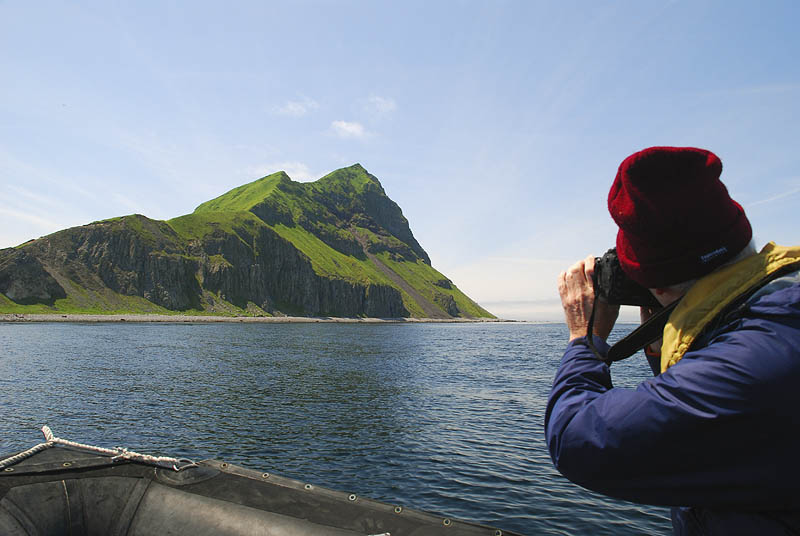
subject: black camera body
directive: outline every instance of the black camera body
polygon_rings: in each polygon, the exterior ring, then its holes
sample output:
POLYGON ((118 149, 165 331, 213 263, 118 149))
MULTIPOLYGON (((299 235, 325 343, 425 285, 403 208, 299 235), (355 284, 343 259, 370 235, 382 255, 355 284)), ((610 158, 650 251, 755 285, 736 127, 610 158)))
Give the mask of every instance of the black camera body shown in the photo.
POLYGON ((595 267, 593 279, 595 293, 598 298, 612 305, 627 305, 653 307, 660 307, 659 303, 647 288, 643 287, 629 278, 622 269, 617 255, 616 248, 612 248, 601 257, 595 257, 595 267))

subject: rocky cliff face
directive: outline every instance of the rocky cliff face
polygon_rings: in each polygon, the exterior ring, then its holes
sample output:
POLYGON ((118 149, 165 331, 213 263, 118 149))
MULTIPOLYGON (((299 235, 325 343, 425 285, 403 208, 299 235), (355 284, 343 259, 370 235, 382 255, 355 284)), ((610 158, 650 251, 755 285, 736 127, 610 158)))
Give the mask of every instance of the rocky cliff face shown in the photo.
POLYGON ((201 243, 193 245, 194 253, 199 255, 199 278, 206 290, 243 309, 251 302, 268 312, 290 312, 313 315, 398 317, 407 315, 399 291, 386 285, 358 284, 342 279, 323 277, 315 272, 310 261, 289 242, 266 226, 251 237, 252 247, 230 234, 218 232, 206 237, 201 243))
POLYGON ((294 183, 283 172, 243 186, 198 207, 193 214, 167 221, 155 221, 140 215, 121 217, 61 231, 15 248, 0 250, 0 291, 6 299, 6 307, 40 305, 60 310, 101 307, 91 299, 93 295, 135 297, 167 310, 275 314, 388 317, 417 316, 489 316, 431 267, 428 255, 416 241, 400 208, 386 196, 378 180, 357 164, 331 174, 314 183, 294 183))
POLYGON ((37 257, 25 251, 9 248, 0 250, 0 292, 13 301, 20 304, 31 304, 40 303, 52 305, 56 299, 67 297, 65 291, 43 266, 37 257))

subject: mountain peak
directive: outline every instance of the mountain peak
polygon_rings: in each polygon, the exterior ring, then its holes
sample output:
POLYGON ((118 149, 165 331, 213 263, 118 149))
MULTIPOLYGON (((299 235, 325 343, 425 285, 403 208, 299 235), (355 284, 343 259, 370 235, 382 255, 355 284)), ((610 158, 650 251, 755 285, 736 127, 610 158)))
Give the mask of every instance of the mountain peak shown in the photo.
POLYGON ((386 195, 379 180, 375 176, 371 174, 360 164, 356 164, 336 170, 324 176, 313 183, 312 183, 318 191, 326 191, 331 193, 362 194, 366 191, 375 190, 381 194, 386 195))
POLYGON ((235 188, 216 198, 203 203, 196 208, 194 212, 217 211, 248 211, 261 202, 280 185, 295 182, 283 171, 280 171, 235 188))

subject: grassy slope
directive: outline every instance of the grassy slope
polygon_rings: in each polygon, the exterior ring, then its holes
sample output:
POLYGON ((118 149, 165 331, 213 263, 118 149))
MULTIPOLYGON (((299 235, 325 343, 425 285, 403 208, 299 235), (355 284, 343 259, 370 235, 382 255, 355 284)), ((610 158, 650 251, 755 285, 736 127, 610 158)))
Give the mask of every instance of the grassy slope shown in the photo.
POLYGON ((250 212, 242 211, 206 211, 201 213, 196 212, 166 221, 184 240, 198 240, 214 232, 220 231, 236 235, 243 240, 240 231, 246 231, 252 236, 258 229, 266 224, 250 212))
POLYGON ((494 318, 494 316, 474 302, 464 294, 454 285, 449 289, 435 285, 435 282, 448 279, 446 277, 430 266, 421 261, 413 262, 399 262, 395 260, 385 251, 376 255, 379 259, 407 281, 425 297, 435 304, 435 293, 451 295, 455 301, 458 308, 462 313, 472 317, 485 317, 494 318))
POLYGON ((245 211, 249 210, 269 196, 275 189, 277 185, 283 181, 290 181, 289 177, 282 171, 281 171, 236 188, 216 198, 206 202, 198 206, 195 212, 201 212, 212 211, 216 212, 223 211, 245 211))
POLYGON ((87 297, 92 305, 87 305, 85 300, 71 296, 58 300, 51 306, 45 304, 21 305, 12 301, 0 292, 0 314, 95 314, 99 315, 132 314, 182 315, 199 316, 273 316, 259 308, 254 304, 250 303, 246 309, 240 308, 215 296, 206 296, 206 300, 213 303, 212 308, 206 309, 169 310, 155 304, 141 297, 116 294, 112 296, 98 292, 84 290, 83 296, 87 297))
POLYGON ((60 313, 67 314, 73 313, 88 314, 113 314, 142 313, 172 315, 179 314, 188 314, 184 311, 170 311, 138 296, 130 296, 114 293, 110 291, 100 292, 89 290, 73 284, 66 298, 56 300, 52 306, 44 304, 23 305, 17 304, 9 299, 4 295, 0 293, 0 313, 56 314, 60 313))
POLYGON ((327 277, 344 279, 363 284, 371 282, 386 284, 391 283, 367 260, 362 260, 352 256, 346 255, 332 248, 317 237, 299 226, 289 227, 279 223, 272 228, 282 237, 287 240, 308 257, 315 272, 319 275, 327 277))

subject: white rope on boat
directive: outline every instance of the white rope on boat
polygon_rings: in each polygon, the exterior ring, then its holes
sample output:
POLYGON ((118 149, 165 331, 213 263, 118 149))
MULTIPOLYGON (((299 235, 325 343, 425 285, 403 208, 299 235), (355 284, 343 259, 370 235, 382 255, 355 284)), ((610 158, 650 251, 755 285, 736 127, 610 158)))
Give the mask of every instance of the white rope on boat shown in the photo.
POLYGON ((32 456, 37 453, 56 445, 61 445, 78 448, 101 454, 112 455, 112 462, 121 459, 169 468, 179 471, 188 467, 198 466, 193 461, 181 458, 161 457, 142 454, 120 447, 111 449, 84 444, 56 437, 46 424, 41 430, 44 435, 45 441, 23 452, 0 461, 0 469, 6 468, 32 456))
POLYGON ((0 469, 3 469, 19 462, 54 445, 54 443, 49 442, 41 443, 23 452, 0 461, 0 469))

